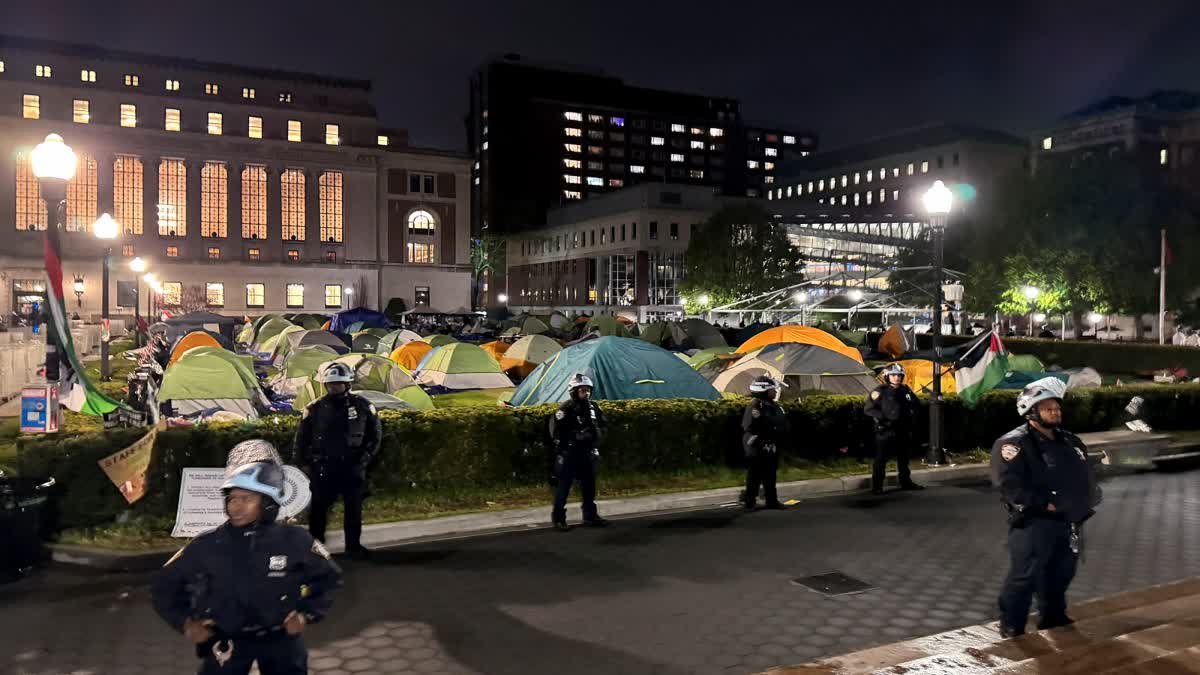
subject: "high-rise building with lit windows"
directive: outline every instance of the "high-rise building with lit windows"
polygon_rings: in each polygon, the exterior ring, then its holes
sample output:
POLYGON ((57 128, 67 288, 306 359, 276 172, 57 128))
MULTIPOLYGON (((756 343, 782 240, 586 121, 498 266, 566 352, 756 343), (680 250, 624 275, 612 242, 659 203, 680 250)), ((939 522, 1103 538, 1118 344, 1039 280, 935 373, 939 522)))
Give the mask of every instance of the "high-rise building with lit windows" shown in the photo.
POLYGON ((369 81, 180 59, 16 37, 0 37, 0 175, 0 267, 5 271, 0 296, 0 314, 25 311, 42 293, 42 233, 48 216, 30 165, 30 151, 49 133, 59 133, 78 155, 78 168, 68 190, 67 217, 62 238, 65 274, 85 279, 80 315, 99 314, 102 243, 89 234, 97 215, 110 212, 125 232, 112 244, 115 258, 110 290, 113 316, 131 316, 135 277, 124 262, 136 256, 145 259, 166 289, 202 290, 181 295, 203 298, 212 311, 254 315, 269 311, 333 311, 365 298, 368 306, 380 307, 393 297, 446 309, 470 305, 469 206, 470 161, 459 153, 410 147, 406 131, 382 127, 377 119, 369 81), (359 289, 353 301, 341 292, 346 287, 359 289))

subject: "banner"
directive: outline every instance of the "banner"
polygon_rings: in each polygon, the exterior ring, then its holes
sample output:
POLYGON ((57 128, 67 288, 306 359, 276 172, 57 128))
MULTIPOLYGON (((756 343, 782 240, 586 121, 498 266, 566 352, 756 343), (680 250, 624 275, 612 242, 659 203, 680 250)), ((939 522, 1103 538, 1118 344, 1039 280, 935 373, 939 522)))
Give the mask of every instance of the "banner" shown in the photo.
MULTIPOLYGON (((227 520, 224 498, 221 488, 226 479, 226 470, 222 468, 184 468, 182 477, 175 525, 171 537, 193 537, 220 526, 227 520)), ((308 478, 296 467, 288 465, 283 467, 285 482, 278 517, 281 521, 299 515, 308 505, 311 500, 311 492, 308 478)))
POLYGON ((153 447, 157 431, 152 427, 147 434, 126 448, 102 459, 97 463, 130 504, 145 496, 147 473, 151 459, 153 447))

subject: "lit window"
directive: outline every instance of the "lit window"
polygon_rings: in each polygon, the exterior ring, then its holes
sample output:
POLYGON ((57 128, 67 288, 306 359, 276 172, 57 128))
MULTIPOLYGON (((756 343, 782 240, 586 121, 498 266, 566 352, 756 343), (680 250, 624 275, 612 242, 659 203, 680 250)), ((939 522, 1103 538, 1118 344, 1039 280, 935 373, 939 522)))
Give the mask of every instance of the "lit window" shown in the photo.
POLYGON ((122 247, 122 257, 131 258, 135 256, 135 249, 134 245, 128 244, 123 244, 122 247))
POLYGON ((126 74, 124 77, 124 82, 125 86, 137 87, 140 86, 140 80, 138 75, 126 74))
POLYGON ((52 75, 52 71, 51 66, 47 65, 39 65, 41 64, 35 66, 35 73, 37 77, 44 78, 50 78, 52 75))
POLYGON ((581 122, 583 118, 581 112, 571 111, 565 111, 563 114, 565 120, 572 121, 581 122))
POLYGON ((621 127, 625 127, 625 119, 622 117, 610 117, 610 124, 614 126, 621 127))
POLYGON ((847 187, 848 185, 848 175, 844 175, 841 177, 841 181, 840 183, 842 187, 847 187))
POLYGON ((223 118, 221 113, 208 112, 208 117, 207 132, 211 135, 222 135, 223 127, 223 118))
POLYGON ((582 163, 580 159, 563 158, 564 167, 572 169, 582 169, 582 163))
POLYGON ((892 191, 892 200, 894 201, 898 201, 900 197, 900 190, 896 189, 892 191))
POLYGON ((570 199, 582 199, 582 194, 580 191, 572 190, 564 190, 563 193, 565 198, 570 199))
POLYGON ((436 263, 435 256, 435 246, 433 243, 407 242, 408 263, 431 264, 436 263))
POLYGON ((794 135, 784 135, 783 138, 783 144, 795 144, 796 140, 794 135))
POLYGON ((786 196, 790 198, 793 194, 793 190, 792 186, 787 186, 786 191, 786 196))
MULTIPOLYGON (((215 282, 206 283, 206 304, 211 307, 224 307, 224 287, 223 283, 215 282)), ((219 257, 219 249, 210 249, 210 257, 219 257), (212 256, 211 254, 214 250, 218 252, 218 256, 212 256)))
POLYGON ((812 194, 814 191, 814 182, 810 180, 807 184, 807 193, 812 194))
POLYGON ((914 175, 915 171, 915 167, 914 163, 908 163, 907 168, 906 175, 910 175, 908 176, 914 175))
POLYGON ((207 252, 209 259, 220 259, 220 247, 208 247, 207 252))
POLYGON ((178 91, 180 87, 179 81, 172 79, 167 79, 165 83, 165 87, 167 91, 178 91))
POLYGON ((278 103, 292 103, 292 94, 289 92, 281 92, 278 96, 278 103))
POLYGON ((774 183, 775 177, 769 175, 764 177, 764 183, 769 184, 774 183))
POLYGON ((682 133, 686 132, 686 127, 682 124, 671 124, 671 131, 677 133, 682 133))
POLYGON ((254 88, 242 88, 242 97, 245 99, 255 99, 256 93, 254 88))
POLYGON ((775 167, 775 163, 773 162, 764 162, 763 165, 764 170, 769 171, 773 170, 775 167))
POLYGON ((635 174, 645 174, 645 169, 644 165, 630 165, 629 170, 630 168, 630 173, 635 174))
POLYGON ((302 132, 301 122, 297 120, 288 120, 287 127, 287 140, 291 142, 300 142, 302 139, 302 132))
MULTIPOLYGON (((265 302, 265 285, 261 283, 248 283, 246 286, 246 304, 248 308, 260 308, 264 306, 265 302)), ((257 249, 251 249, 251 253, 257 251, 257 249)))
POLYGON ((162 288, 162 304, 171 307, 178 307, 182 302, 182 282, 173 281, 171 282, 164 282, 161 284, 162 288))
POLYGON ((298 249, 288 249, 286 255, 288 262, 300 262, 300 253, 298 249))
POLYGON ((486 152, 489 148, 489 141, 486 140, 485 139, 481 145, 481 150, 486 152))
POLYGON ((594 176, 587 176, 587 184, 590 186, 596 186, 601 187, 605 184, 603 178, 594 176))
POLYGON ((304 305, 304 288, 303 284, 294 284, 286 284, 286 303, 288 308, 302 308, 304 305))
POLYGON ((1042 139, 1042 149, 1046 151, 1052 150, 1053 146, 1053 138, 1048 136, 1042 139))
POLYGON ((618 188, 623 187, 624 182, 622 179, 614 178, 609 178, 608 183, 609 187, 614 187, 618 188))
POLYGON ((305 175, 303 171, 298 169, 289 169, 284 171, 281 176, 281 201, 282 223, 281 237, 285 241, 305 241, 305 175))
POLYGON ((388 146, 389 142, 388 136, 384 135, 377 135, 377 145, 382 146, 388 146))
POLYGON ((205 91, 206 95, 219 95, 219 85, 212 83, 205 83, 205 91))
POLYGON ((602 115, 596 114, 589 114, 588 119, 589 123, 595 124, 599 124, 603 123, 604 119, 602 115))
POLYGON ((866 178, 866 182, 870 183, 873 179, 873 170, 867 170, 865 178, 866 178))
POLYGON ((335 124, 325 124, 325 143, 329 145, 339 145, 340 143, 339 126, 335 124))
POLYGON ((818 185, 819 191, 824 191, 825 187, 825 181, 824 179, 820 179, 818 185))
POLYGON ((23 231, 45 230, 47 226, 47 211, 44 202, 41 198, 38 180, 33 174, 31 161, 28 154, 18 154, 16 166, 16 208, 15 229, 23 231))
POLYGON ((243 170, 241 175, 242 187, 241 193, 242 205, 242 238, 247 239, 267 239, 267 176, 265 167, 256 165, 247 165, 243 170))
POLYGON ((180 111, 177 109, 166 108, 165 111, 165 131, 179 132, 181 127, 180 115, 180 111))
POLYGON ((255 116, 249 116, 248 121, 248 137, 251 138, 262 139, 262 118, 255 116))
POLYGON ((173 245, 166 247, 166 257, 178 257, 178 247, 173 245))
POLYGON ((0 73, 3 73, 5 70, 5 66, 4 61, 0 60, 0 73))
POLYGON ((23 117, 26 119, 40 119, 40 96, 25 94, 23 97, 23 117))
POLYGON ((260 260, 261 256, 261 250, 258 248, 250 248, 247 252, 248 259, 254 261, 260 260))
POLYGON ((569 137, 582 137, 582 131, 580 128, 572 127, 564 127, 564 134, 569 137))
POLYGON ((861 205, 860 204, 860 194, 858 193, 854 193, 853 198, 853 202, 855 206, 861 205))
POLYGON ((705 147, 705 142, 701 141, 693 140, 691 143, 691 148, 696 149, 703 150, 705 147))
POLYGON ((137 123, 136 106, 132 104, 121 104, 120 109, 120 126, 130 128, 136 127, 137 123))
POLYGON ((929 162, 927 161, 922 161, 921 166, 921 172, 924 173, 928 173, 929 169, 929 162))
POLYGON ((900 168, 898 167, 893 167, 892 174, 893 178, 896 178, 900 176, 900 168))
POLYGON ((651 145, 657 146, 661 146, 665 144, 665 138, 663 137, 651 136, 651 145))
POLYGON ((567 143, 563 145, 566 152, 578 153, 582 153, 582 145, 578 144, 567 143))
POLYGON ((704 178, 704 170, 692 169, 689 172, 689 177, 695 179, 700 179, 704 178))
POLYGON ((335 171, 325 171, 319 178, 320 226, 320 241, 327 242, 343 242, 343 176, 341 172, 335 171))
POLYGON ((201 237, 219 237, 223 238, 227 236, 228 174, 226 164, 218 162, 204 162, 201 173, 201 237))
POLYGON ((427 236, 434 236, 436 231, 435 226, 435 220, 433 214, 425 210, 415 210, 407 218, 408 234, 412 235, 427 236))
POLYGON ((865 200, 867 205, 871 205, 873 200, 873 192, 868 192, 866 193, 865 194, 865 200))
POLYGON ((89 156, 81 154, 77 157, 76 175, 67 184, 67 218, 65 230, 75 232, 90 232, 97 215, 98 182, 96 161, 89 156))
POLYGON ((709 129, 710 136, 716 137, 720 137, 724 136, 724 129, 715 127, 709 129))
POLYGON ((158 214, 158 230, 160 236, 186 236, 187 194, 185 162, 177 159, 163 159, 159 166, 159 201, 157 205, 158 214))
POLYGON ((325 296, 325 304, 326 308, 340 308, 342 303, 342 286, 339 284, 327 284, 324 286, 325 296))
POLYGON ((861 176, 859 172, 854 173, 854 179, 853 181, 855 185, 856 185, 860 184, 861 176))
POLYGON ((73 121, 76 123, 87 124, 90 120, 90 104, 88 100, 83 100, 77 99, 73 101, 73 121))
POLYGON ((683 154, 675 153, 670 154, 670 160, 673 162, 684 162, 685 158, 683 154))
POLYGON ((1159 159, 1160 165, 1166 166, 1168 163, 1168 149, 1164 148, 1160 150, 1159 155, 1159 159))
POLYGON ((765 147, 764 152, 765 156, 772 157, 776 157, 778 154, 777 149, 773 147, 765 147))
POLYGON ((87 83, 96 83, 96 72, 93 70, 89 70, 85 69, 80 72, 81 81, 87 83))
POLYGON ((568 184, 581 184, 582 180, 579 175, 567 174, 563 174, 564 181, 568 184))
POLYGON ((843 194, 842 196, 841 194, 841 203, 842 205, 846 205, 848 200, 847 195, 843 194))
POLYGON ((127 233, 139 235, 143 233, 144 194, 143 187, 143 163, 138 157, 117 155, 113 165, 113 196, 114 216, 127 233))
POLYGON ((886 194, 887 194, 885 189, 880 189, 878 193, 878 201, 881 203, 886 201, 886 194))

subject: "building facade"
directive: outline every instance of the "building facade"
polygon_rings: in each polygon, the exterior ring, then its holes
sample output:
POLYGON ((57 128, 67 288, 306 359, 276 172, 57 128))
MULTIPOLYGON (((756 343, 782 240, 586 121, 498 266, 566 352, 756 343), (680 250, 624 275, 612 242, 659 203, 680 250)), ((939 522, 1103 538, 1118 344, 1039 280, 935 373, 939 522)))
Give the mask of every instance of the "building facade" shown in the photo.
POLYGON ((712 187, 647 183, 551 210, 546 227, 534 231, 511 235, 507 238, 507 279, 497 279, 498 292, 505 293, 512 311, 546 312, 556 309, 587 314, 621 314, 638 321, 683 314, 683 300, 676 285, 684 276, 685 254, 694 230, 716 210, 739 199, 719 196, 712 187))
POLYGON ((378 308, 393 297, 451 307, 469 303, 469 161, 460 154, 409 148, 406 133, 381 129, 370 101, 370 82, 110 51, 87 46, 0 37, 0 144, 6 151, 0 166, 0 276, 3 282, 0 311, 23 313, 42 292, 42 233, 49 221, 29 159, 31 150, 49 133, 59 133, 78 155, 76 176, 68 186, 67 215, 62 235, 65 287, 82 276, 83 294, 70 306, 84 316, 99 314, 102 258, 106 244, 91 235, 92 222, 102 213, 111 213, 123 231, 112 247, 110 292, 112 316, 132 316, 133 289, 141 287, 140 305, 145 309, 147 291, 126 263, 139 256, 164 287, 159 307, 202 306, 221 313, 252 315, 270 311, 331 311, 361 304, 378 308))

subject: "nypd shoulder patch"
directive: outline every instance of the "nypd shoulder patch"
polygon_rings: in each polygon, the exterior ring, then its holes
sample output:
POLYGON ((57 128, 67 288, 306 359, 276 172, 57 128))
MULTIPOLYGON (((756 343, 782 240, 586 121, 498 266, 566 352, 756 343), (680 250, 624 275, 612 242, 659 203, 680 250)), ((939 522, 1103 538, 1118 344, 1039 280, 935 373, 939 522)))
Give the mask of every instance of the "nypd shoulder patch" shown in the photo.
POLYGON ((555 412, 555 419, 560 420, 564 419, 565 417, 565 413, 564 411, 560 409, 555 412))
POLYGON ((878 400, 880 397, 880 392, 877 390, 873 390, 870 395, 871 399, 874 400, 878 400))
POLYGON ((1019 446, 1012 444, 1006 444, 1001 447, 1001 456, 1005 462, 1010 462, 1018 456, 1021 450, 1019 446))

